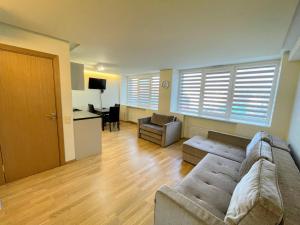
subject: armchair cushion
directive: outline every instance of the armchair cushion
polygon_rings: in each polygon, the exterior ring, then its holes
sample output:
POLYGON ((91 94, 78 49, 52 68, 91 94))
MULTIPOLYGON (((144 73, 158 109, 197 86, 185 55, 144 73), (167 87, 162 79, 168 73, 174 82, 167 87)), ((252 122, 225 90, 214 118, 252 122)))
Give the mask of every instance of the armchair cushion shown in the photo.
POLYGON ((173 121, 175 121, 175 117, 174 116, 170 116, 164 115, 153 113, 152 117, 151 118, 151 123, 159 126, 163 126, 163 125, 173 121))
POLYGON ((140 127, 140 129, 145 130, 149 132, 151 132, 157 134, 162 135, 163 128, 164 127, 153 124, 141 124, 140 127))

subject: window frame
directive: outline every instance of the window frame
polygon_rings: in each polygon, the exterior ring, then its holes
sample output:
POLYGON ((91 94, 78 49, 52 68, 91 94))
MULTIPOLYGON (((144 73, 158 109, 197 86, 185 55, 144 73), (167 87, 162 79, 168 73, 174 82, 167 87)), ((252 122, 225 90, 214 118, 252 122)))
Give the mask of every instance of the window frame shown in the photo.
POLYGON ((189 69, 179 70, 178 75, 178 81, 177 86, 178 96, 180 95, 181 79, 182 74, 198 72, 202 74, 201 80, 202 80, 200 93, 200 104, 198 112, 198 116, 197 114, 182 112, 179 109, 179 100, 174 101, 176 105, 173 109, 173 113, 181 114, 187 116, 212 120, 220 121, 230 123, 234 123, 252 125, 264 127, 270 127, 272 124, 278 89, 280 77, 280 60, 278 59, 276 60, 264 61, 248 63, 234 64, 229 65, 208 67, 193 69, 189 69), (231 118, 234 93, 237 69, 240 69, 252 67, 263 67, 265 66, 275 66, 273 81, 270 94, 270 98, 267 114, 267 119, 265 123, 251 121, 241 120, 231 118), (226 70, 231 72, 230 78, 227 101, 227 114, 223 117, 219 117, 214 115, 210 113, 210 115, 203 113, 203 105, 204 91, 206 76, 207 72, 225 72, 226 70))
POLYGON ((160 84, 160 74, 158 73, 153 73, 149 74, 133 75, 127 76, 126 85, 126 96, 127 94, 126 101, 126 105, 129 107, 143 109, 147 109, 151 110, 156 111, 158 110, 159 102, 160 84), (137 94, 137 98, 139 99, 139 93, 140 88, 139 85, 139 80, 148 79, 150 79, 150 86, 149 90, 150 94, 147 104, 149 105, 147 106, 143 106, 145 105, 140 104, 139 100, 138 101, 137 99, 137 104, 135 105, 129 103, 129 83, 130 79, 137 79, 138 81, 137 90, 138 90, 137 94), (152 105, 153 96, 154 96, 152 92, 153 92, 152 85, 152 78, 154 77, 158 77, 158 88, 156 89, 154 89, 158 91, 157 105, 155 102, 155 107, 152 107, 153 103, 152 105))

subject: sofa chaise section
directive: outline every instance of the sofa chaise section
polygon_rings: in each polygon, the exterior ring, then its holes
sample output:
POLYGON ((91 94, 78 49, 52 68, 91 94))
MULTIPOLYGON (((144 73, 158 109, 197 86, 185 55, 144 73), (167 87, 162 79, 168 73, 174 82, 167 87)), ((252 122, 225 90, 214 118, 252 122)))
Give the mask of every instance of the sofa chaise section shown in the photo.
POLYGON ((199 136, 195 136, 188 140, 183 143, 183 149, 182 147, 183 155, 183 160, 191 163, 195 165, 208 153, 209 153, 221 156, 225 158, 233 160, 240 163, 244 160, 246 152, 245 151, 246 145, 251 141, 248 139, 237 137, 231 136, 233 135, 224 134, 212 131, 209 131, 208 138, 203 137, 199 136))

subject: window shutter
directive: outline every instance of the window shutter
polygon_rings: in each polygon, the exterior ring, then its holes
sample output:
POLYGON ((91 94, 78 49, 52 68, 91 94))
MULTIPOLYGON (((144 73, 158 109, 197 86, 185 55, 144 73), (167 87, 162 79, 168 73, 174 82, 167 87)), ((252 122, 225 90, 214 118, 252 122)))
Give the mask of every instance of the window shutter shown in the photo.
POLYGON ((128 104, 133 106, 137 106, 138 100, 138 79, 136 78, 130 78, 128 79, 127 96, 127 100, 128 104))
POLYGON ((160 79, 159 75, 155 74, 156 75, 143 75, 132 77, 128 77, 128 78, 127 101, 128 105, 138 107, 152 109, 157 110, 158 108, 159 92, 159 85, 160 79))
POLYGON ((206 118, 265 126, 269 126, 271 122, 278 79, 278 61, 263 62, 247 64, 231 65, 224 67, 212 67, 201 69, 186 70, 180 71, 179 78, 179 84, 177 104, 177 112, 186 115, 198 116, 206 118))
POLYGON ((180 79, 178 107, 178 111, 184 113, 193 115, 197 115, 199 114, 199 110, 200 98, 201 91, 202 73, 198 72, 196 73, 184 73, 180 75, 180 79))
POLYGON ((143 108, 149 108, 150 98, 150 80, 149 78, 145 78, 143 79, 139 79, 138 84, 138 106, 142 107, 143 108))
POLYGON ((230 71, 225 71, 221 72, 219 71, 217 72, 207 72, 205 73, 205 77, 204 94, 202 110, 204 114, 206 114, 210 116, 212 115, 220 117, 225 117, 228 110, 228 100, 230 83, 231 73, 230 71))
POLYGON ((276 65, 265 65, 267 66, 249 67, 236 67, 236 75, 234 89, 234 93, 232 106, 232 110, 231 119, 239 121, 252 121, 258 124, 268 124, 271 116, 272 107, 273 99, 273 90, 275 87, 274 83, 275 79, 276 71, 276 65))
POLYGON ((158 76, 155 76, 151 77, 151 86, 150 91, 151 89, 150 100, 150 108, 153 109, 158 109, 159 99, 159 93, 160 81, 160 77, 158 76))

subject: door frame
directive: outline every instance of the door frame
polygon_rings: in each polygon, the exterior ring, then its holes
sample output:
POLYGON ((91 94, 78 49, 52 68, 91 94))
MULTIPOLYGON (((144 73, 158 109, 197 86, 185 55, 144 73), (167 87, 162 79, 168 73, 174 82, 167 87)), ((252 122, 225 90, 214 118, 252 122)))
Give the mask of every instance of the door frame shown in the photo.
POLYGON ((66 164, 65 157, 64 140, 63 119, 62 111, 61 94, 60 78, 59 61, 59 56, 57 55, 42 52, 34 50, 4 44, 0 43, 0 50, 3 50, 22 54, 27 55, 36 56, 45 58, 52 59, 53 69, 53 74, 55 93, 56 110, 57 116, 57 127, 59 151, 59 156, 60 166, 66 164))

